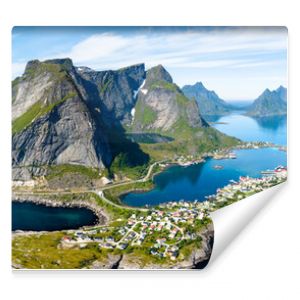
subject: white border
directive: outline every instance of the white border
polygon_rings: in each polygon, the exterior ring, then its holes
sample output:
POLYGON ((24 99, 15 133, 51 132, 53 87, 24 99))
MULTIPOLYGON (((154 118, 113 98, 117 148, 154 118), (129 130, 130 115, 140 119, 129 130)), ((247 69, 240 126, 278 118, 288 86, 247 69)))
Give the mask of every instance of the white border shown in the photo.
POLYGON ((2 1, 0 9, 1 51, 0 59, 1 73, 0 87, 1 153, 1 216, 0 220, 1 240, 0 252, 1 294, 13 299, 49 299, 66 297, 74 299, 102 298, 139 299, 163 298, 168 299, 185 299, 197 297, 211 299, 295 299, 299 296, 298 279, 300 245, 298 232, 300 203, 298 190, 299 166, 298 151, 300 147, 299 136, 299 87, 297 83, 300 77, 299 46, 299 21, 297 1, 261 1, 257 0, 247 1, 177 1, 99 1, 60 1, 54 0, 46 2, 27 0, 25 1, 2 1), (11 29, 13 25, 259 25, 285 25, 289 28, 290 46, 289 55, 290 61, 289 100, 290 106, 289 181, 284 190, 255 219, 215 262, 200 272, 146 272, 64 273, 37 273, 15 276, 10 269, 10 199, 10 100, 11 38, 11 29))

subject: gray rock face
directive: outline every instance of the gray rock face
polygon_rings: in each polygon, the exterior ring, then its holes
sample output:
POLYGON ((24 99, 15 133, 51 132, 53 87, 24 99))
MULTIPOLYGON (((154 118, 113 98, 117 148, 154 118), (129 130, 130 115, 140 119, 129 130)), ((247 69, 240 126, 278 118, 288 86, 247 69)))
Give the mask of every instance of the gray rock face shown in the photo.
POLYGON ((173 83, 173 80, 171 76, 167 71, 162 65, 158 65, 158 66, 152 68, 147 71, 147 79, 145 84, 145 88, 149 88, 152 84, 156 82, 163 81, 170 83, 173 83))
POLYGON ((79 73, 85 81, 84 85, 90 96, 88 101, 94 111, 99 111, 103 112, 102 117, 107 126, 119 124, 125 125, 130 123, 131 119, 131 109, 135 106, 137 98, 136 96, 136 92, 143 82, 145 75, 145 68, 144 64, 138 64, 115 71, 102 71, 98 72, 91 69, 87 70, 84 68, 77 68, 79 73))
POLYGON ((135 110, 135 114, 133 124, 133 131, 139 132, 144 131, 154 131, 159 130, 167 132, 173 129, 177 122, 179 126, 183 123, 193 128, 207 126, 207 124, 201 117, 196 102, 188 100, 183 94, 177 85, 173 84, 172 78, 162 66, 158 66, 151 69, 147 72, 145 84, 138 94, 138 101, 135 110))
POLYGON ((105 135, 93 120, 85 104, 81 101, 79 97, 75 96, 54 109, 49 113, 38 119, 33 122, 30 127, 19 133, 13 135, 12 148, 13 166, 43 165, 58 164, 77 164, 92 167, 102 168, 110 163, 110 152, 106 140, 105 135))
POLYGON ((182 88, 183 93, 190 99, 195 99, 199 107, 200 113, 203 115, 223 115, 228 113, 231 111, 232 107, 218 96, 214 91, 210 91, 205 88, 201 81, 193 85, 187 85, 182 88))
POLYGON ((38 167, 56 164, 77 164, 101 169, 110 164, 112 159, 107 137, 104 126, 94 118, 86 102, 87 93, 80 84, 80 79, 69 60, 56 60, 43 63, 35 61, 28 64, 24 75, 14 87, 16 95, 12 108, 15 120, 19 121, 20 117, 34 104, 38 104, 39 111, 28 125, 14 133, 12 139, 12 153, 13 179, 27 179, 31 176, 37 176, 44 175, 45 170, 38 167))
POLYGON ((23 75, 12 82, 12 107, 13 125, 12 148, 13 179, 29 179, 33 176, 39 176, 47 174, 46 165, 74 164, 98 168, 108 167, 116 156, 125 157, 128 166, 134 166, 144 164, 149 160, 149 155, 144 153, 137 144, 127 139, 125 135, 125 127, 137 132, 156 133, 162 132, 173 139, 182 138, 188 139, 192 136, 198 140, 202 138, 205 144, 205 133, 193 129, 209 126, 201 117, 196 101, 187 99, 178 86, 174 84, 171 75, 160 65, 151 69, 146 72, 144 64, 139 64, 113 71, 97 71, 84 67, 74 67, 71 60, 66 58, 43 61, 34 60, 29 62, 23 75))
POLYGON ((284 92, 284 88, 280 87, 282 88, 276 89, 278 90, 271 91, 267 89, 257 98, 249 108, 248 112, 247 110, 247 115, 259 117, 263 117, 279 115, 284 115, 287 113, 286 90, 284 92))

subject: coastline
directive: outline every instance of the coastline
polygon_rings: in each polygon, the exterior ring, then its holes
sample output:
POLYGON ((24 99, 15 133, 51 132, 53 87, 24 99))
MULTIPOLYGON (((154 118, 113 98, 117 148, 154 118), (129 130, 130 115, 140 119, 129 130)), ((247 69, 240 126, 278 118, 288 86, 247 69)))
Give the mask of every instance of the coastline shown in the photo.
POLYGON ((82 200, 73 200, 65 202, 58 200, 46 198, 45 195, 32 194, 28 195, 20 193, 16 194, 17 193, 12 193, 12 202, 26 203, 32 203, 38 205, 42 205, 50 207, 81 208, 89 209, 91 211, 96 215, 97 219, 97 224, 92 226, 99 225, 104 225, 108 223, 109 217, 105 211, 99 206, 97 204, 82 200))

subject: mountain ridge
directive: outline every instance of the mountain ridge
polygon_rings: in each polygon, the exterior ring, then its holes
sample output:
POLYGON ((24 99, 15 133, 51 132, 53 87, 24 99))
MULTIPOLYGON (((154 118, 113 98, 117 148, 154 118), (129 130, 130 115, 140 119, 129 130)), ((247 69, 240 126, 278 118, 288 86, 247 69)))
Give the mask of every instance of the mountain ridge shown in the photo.
POLYGON ((230 104, 220 98, 215 92, 216 91, 206 89, 201 81, 196 83, 193 85, 187 85, 183 86, 182 90, 186 97, 190 99, 195 99, 198 104, 201 115, 222 115, 230 113, 233 108, 230 104))
POLYGON ((262 94, 257 98, 254 101, 247 110, 246 114, 250 116, 259 117, 263 117, 279 115, 283 115, 287 114, 287 89, 281 86, 277 89, 272 91, 268 88, 264 90, 262 94))
POLYGON ((137 64, 117 70, 95 71, 86 67, 75 67, 69 58, 42 61, 34 60, 28 62, 24 74, 12 81, 12 117, 13 179, 25 177, 47 175, 44 166, 67 164, 82 165, 100 170, 109 169, 113 164, 115 171, 122 166, 133 168, 146 164, 151 158, 155 160, 163 148, 167 156, 179 153, 195 153, 235 143, 238 141, 211 128, 201 116, 196 101, 188 99, 174 82, 171 76, 163 66, 159 65, 146 71, 144 64, 137 64), (134 142, 126 137, 126 133, 136 131, 150 133, 159 133, 173 138, 168 142, 147 146, 134 142))

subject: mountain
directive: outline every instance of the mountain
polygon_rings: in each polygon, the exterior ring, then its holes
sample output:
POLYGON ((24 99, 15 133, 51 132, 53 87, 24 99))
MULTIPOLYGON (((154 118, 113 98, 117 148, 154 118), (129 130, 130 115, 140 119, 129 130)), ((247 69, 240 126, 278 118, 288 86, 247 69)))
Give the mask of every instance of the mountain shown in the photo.
POLYGON ((204 86, 202 82, 198 82, 193 85, 185 85, 182 89, 184 95, 190 99, 195 99, 199 107, 200 113, 203 115, 223 115, 229 113, 232 109, 231 105, 225 102, 224 100, 220 99, 218 95, 213 91, 207 90, 204 86))
POLYGON ((203 127, 207 127, 208 125, 201 117, 196 102, 188 100, 176 84, 174 84, 171 75, 160 65, 149 69, 146 74, 146 79, 144 84, 138 94, 138 100, 135 109, 135 113, 132 126, 133 130, 137 132, 159 131, 175 135, 178 125, 183 125, 190 128, 203 127))
POLYGON ((147 71, 145 81, 138 91, 138 97, 133 116, 132 124, 128 130, 132 132, 155 133, 170 137, 174 139, 174 141, 163 145, 159 144, 145 145, 142 146, 144 150, 152 155, 161 158, 166 156, 166 149, 173 154, 196 154, 202 151, 210 150, 221 145, 226 145, 236 142, 236 140, 228 137, 209 126, 207 122, 203 119, 199 111, 196 100, 190 100, 185 96, 183 92, 173 81, 171 75, 167 72, 163 66, 159 65, 152 68, 147 71))
POLYGON ((287 102, 287 89, 285 87, 281 86, 276 90, 276 91, 282 99, 286 102, 287 102))
POLYGON ((249 108, 246 114, 252 116, 260 117, 280 115, 284 115, 287 113, 286 90, 284 87, 279 87, 277 90, 271 91, 267 89, 257 98, 249 108))
POLYGON ((71 61, 67 59, 49 60, 44 62, 30 61, 27 65, 23 76, 18 78, 13 82, 12 95, 12 117, 13 121, 12 128, 13 133, 12 140, 12 161, 14 178, 29 178, 33 175, 43 175, 43 167, 54 164, 75 164, 95 168, 103 168, 111 163, 112 158, 104 126, 95 120, 84 99, 85 95, 80 90, 75 82, 76 72, 71 61))
POLYGON ((145 68, 144 64, 138 64, 114 71, 110 70, 106 71, 97 71, 84 67, 77 68, 77 72, 83 79, 83 86, 88 91, 89 97, 88 101, 93 110, 98 110, 102 112, 102 117, 107 126, 111 127, 120 124, 125 125, 131 123, 131 111, 136 102, 136 94, 139 87, 143 82, 145 77, 145 68))
POLYGON ((85 172, 90 174, 89 168, 98 172, 105 169, 114 171, 143 168, 151 159, 156 159, 162 156, 169 157, 179 154, 193 154, 235 144, 237 140, 227 136, 210 127, 201 116, 196 101, 187 99, 178 86, 174 84, 171 75, 160 65, 146 71, 143 63, 116 70, 96 71, 86 67, 75 67, 70 58, 41 61, 35 60, 28 62, 24 74, 12 81, 12 163, 14 180, 26 180, 36 176, 46 175, 61 166, 63 170, 82 170, 86 168, 85 172), (159 142, 147 146, 127 138, 127 133, 134 133, 160 134, 160 140, 169 142, 159 142))

